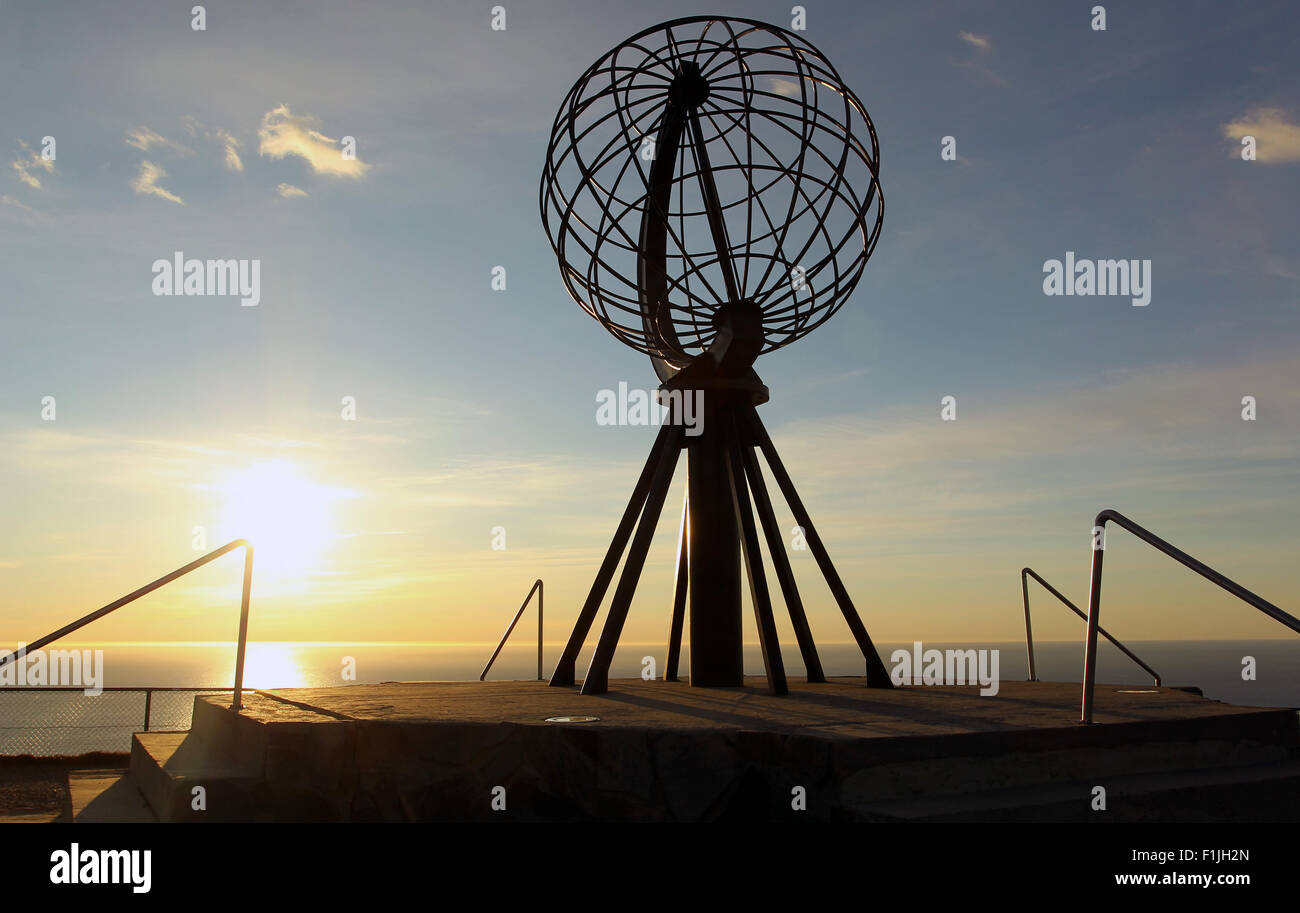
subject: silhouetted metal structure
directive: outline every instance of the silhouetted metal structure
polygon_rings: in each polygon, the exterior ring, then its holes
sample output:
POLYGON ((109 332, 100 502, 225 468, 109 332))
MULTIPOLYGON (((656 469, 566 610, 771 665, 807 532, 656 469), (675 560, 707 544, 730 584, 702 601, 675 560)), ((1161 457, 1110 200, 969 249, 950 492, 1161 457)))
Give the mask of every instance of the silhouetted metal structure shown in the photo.
POLYGON ((825 679, 754 448, 761 450, 865 658, 869 685, 891 688, 889 676, 755 409, 769 397, 753 366, 756 358, 806 335, 834 314, 851 294, 878 239, 883 214, 875 128, 861 103, 819 51, 792 33, 757 21, 703 17, 671 21, 636 34, 592 65, 568 93, 554 123, 540 191, 542 218, 571 296, 620 340, 650 357, 664 393, 703 396, 702 432, 685 436, 679 398, 660 431, 550 683, 574 685, 576 660, 626 548, 627 559, 582 688, 585 694, 607 690, 608 671, 681 450, 687 449, 689 474, 665 678, 675 679, 689 591, 691 684, 711 686, 742 685, 741 555, 744 559, 770 691, 785 694, 786 682, 759 541, 761 525, 810 681, 825 679))
MULTIPOLYGON (((1022 592, 1026 627, 1026 638, 1029 674, 1028 681, 1039 681, 1036 668, 1030 611, 1028 580, 1032 576, 1043 588, 1077 616, 1087 622, 1088 616, 1042 576, 1031 568, 1025 566, 1021 571, 1022 592)), ((1141 659, 1107 631, 1099 626, 1098 633, 1109 641, 1122 653, 1129 658, 1152 677, 1155 686, 1161 686, 1162 680, 1160 674, 1141 659)))
POLYGON ((512 619, 478 679, 483 682, 532 599, 533 595, 537 594, 538 635, 537 640, 537 681, 544 680, 543 665, 544 582, 540 577, 533 584, 520 607, 512 619))
POLYGON ((1128 531, 1141 540, 1295 632, 1300 634, 1300 620, 1210 567, 1113 509, 1104 509, 1097 514, 1094 521, 1089 598, 1085 646, 1081 722, 1092 724, 1096 678, 1097 637, 1102 631, 1099 620, 1103 562, 1106 545, 1106 523, 1112 522, 1128 531))
POLYGON ((241 607, 236 653, 232 702, 231 709, 237 712, 242 708, 243 681, 251 594, 254 548, 246 539, 236 539, 102 607, 72 622, 49 634, 27 643, 17 652, 0 652, 0 667, 15 661, 22 661, 22 657, 35 652, 98 619, 106 616, 177 579, 198 569, 236 549, 245 549, 241 607))

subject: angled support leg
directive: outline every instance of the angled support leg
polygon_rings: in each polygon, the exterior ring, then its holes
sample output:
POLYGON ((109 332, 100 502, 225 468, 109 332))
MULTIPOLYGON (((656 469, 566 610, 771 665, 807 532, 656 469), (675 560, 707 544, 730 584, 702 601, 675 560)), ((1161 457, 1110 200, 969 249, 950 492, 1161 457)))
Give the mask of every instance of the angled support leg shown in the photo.
POLYGON ((798 494, 756 410, 749 408, 743 411, 756 441, 764 453, 770 468, 798 523, 804 530, 806 540, 866 661, 866 678, 869 687, 894 688, 891 679, 854 607, 850 597, 812 523, 811 519, 798 494))
POLYGON ((779 645, 779 641, 761 555, 759 540, 752 513, 741 452, 743 447, 734 416, 729 416, 729 450, 728 473, 733 503, 741 536, 744 563, 750 587, 751 600, 753 604, 769 691, 773 696, 788 695, 788 687, 779 645))
POLYGON ((679 681, 678 673, 686 604, 689 584, 689 492, 684 496, 676 567, 672 618, 668 644, 667 657, 664 676, 665 681, 679 681))
MULTIPOLYGON (((574 686, 576 661, 600 607, 627 543, 645 504, 655 472, 662 462, 670 441, 674 437, 672 428, 665 424, 658 434, 601 566, 567 643, 549 681, 552 686, 574 686)), ((671 445, 671 456, 675 464, 680 442, 671 445)))
MULTIPOLYGON (((743 440, 740 452, 751 493, 767 542, 774 567, 792 623, 807 674, 807 681, 811 683, 825 683, 825 676, 796 583, 785 545, 761 471, 758 460, 750 442, 743 440)), ((740 434, 745 434, 743 421, 740 434)))
POLYGON ((599 694, 608 691, 608 672, 662 509, 680 453, 682 430, 678 425, 670 424, 663 427, 669 432, 660 451, 658 464, 655 468, 638 525, 628 552, 628 556, 596 649, 593 655, 581 689, 581 694, 599 694))

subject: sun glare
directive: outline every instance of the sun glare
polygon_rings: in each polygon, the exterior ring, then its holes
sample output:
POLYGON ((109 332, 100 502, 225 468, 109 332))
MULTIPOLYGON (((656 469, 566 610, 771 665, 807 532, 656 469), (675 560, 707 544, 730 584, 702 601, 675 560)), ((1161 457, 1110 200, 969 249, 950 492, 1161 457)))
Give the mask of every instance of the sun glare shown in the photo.
POLYGON ((250 643, 246 650, 244 684, 252 688, 303 687, 308 684, 298 648, 294 645, 281 643, 250 643))
POLYGON ((218 487, 224 502, 222 527, 229 535, 249 539, 255 550, 255 566, 259 573, 267 573, 282 578, 301 574, 316 567, 323 557, 325 546, 336 534, 334 508, 337 500, 350 495, 347 491, 318 484, 304 477, 295 465, 287 460, 276 459, 257 463, 236 473, 218 487))

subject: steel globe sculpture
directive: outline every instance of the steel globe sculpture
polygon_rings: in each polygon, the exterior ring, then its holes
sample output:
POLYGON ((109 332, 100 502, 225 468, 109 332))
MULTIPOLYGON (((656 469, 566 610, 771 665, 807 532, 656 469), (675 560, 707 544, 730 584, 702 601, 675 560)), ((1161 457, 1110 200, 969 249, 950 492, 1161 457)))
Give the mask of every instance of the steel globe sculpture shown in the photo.
POLYGON ((583 75, 566 96, 553 127, 541 189, 542 218, 572 297, 621 341, 665 363, 664 381, 716 339, 718 311, 742 301, 761 312, 762 355, 806 335, 836 312, 852 292, 877 241, 884 212, 877 177, 878 141, 867 111, 819 50, 780 28, 740 19, 686 19, 648 29, 606 54, 583 75))
POLYGON ((743 554, 770 691, 788 691, 753 512, 758 514, 810 681, 825 679, 755 451, 761 449, 866 659, 868 685, 892 686, 883 665, 754 407, 768 401, 768 391, 752 368, 757 358, 809 334, 845 304, 877 242, 883 217, 876 132, 865 108, 818 49, 784 29, 752 20, 702 17, 677 20, 644 30, 598 59, 569 91, 554 122, 540 188, 541 217, 568 290, 577 303, 622 342, 648 356, 665 392, 700 394, 704 404, 703 431, 687 438, 674 411, 660 432, 550 684, 574 685, 576 660, 625 551, 628 556, 581 690, 593 694, 607 690, 609 668, 681 450, 688 450, 688 476, 665 678, 675 681, 689 593, 691 685, 743 685, 740 565, 743 554))

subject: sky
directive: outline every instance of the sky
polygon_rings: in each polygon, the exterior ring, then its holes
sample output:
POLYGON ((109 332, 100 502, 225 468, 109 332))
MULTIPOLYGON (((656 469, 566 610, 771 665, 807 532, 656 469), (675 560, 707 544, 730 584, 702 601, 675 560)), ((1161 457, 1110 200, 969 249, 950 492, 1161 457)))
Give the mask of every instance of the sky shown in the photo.
MULTIPOLYGON (((220 3, 196 32, 187 3, 45 4, 2 0, 0 43, 0 574, 5 642, 29 641, 238 536, 258 546, 250 635, 258 640, 494 642, 536 577, 546 580, 548 641, 566 637, 653 438, 654 428, 596 424, 598 390, 656 385, 646 356, 619 344, 568 297, 538 215, 538 184, 553 117, 571 84, 601 54, 654 22, 709 11, 792 25, 789 3, 507 3, 505 30, 491 28, 491 3, 220 3), (154 295, 153 264, 174 255, 260 260, 260 300, 154 295)), ((1029 564, 1077 602, 1086 601, 1092 517, 1114 507, 1283 608, 1296 611, 1300 544, 1300 309, 1300 63, 1292 43, 1300 15, 1288 2, 1111 4, 1100 32, 1086 3, 806 3, 806 38, 832 61, 874 119, 886 212, 879 243, 853 296, 826 326, 756 364, 773 395, 760 410, 875 640, 996 641, 1022 636, 1019 569, 1029 564), (1151 299, 1044 295, 1044 263, 1075 255, 1151 261, 1151 299), (941 419, 942 397, 956 397, 956 421, 941 419), (1256 397, 1256 420, 1242 420, 1242 397, 1256 397), (1243 135, 1256 137, 1256 158, 1242 160, 1243 135)), ((1289 632, 1119 530, 1111 530, 1102 623, 1123 640, 1289 637, 1289 632)), ((231 640, 235 633, 240 561, 232 555, 95 625, 94 640, 231 640)), ((675 479, 623 640, 664 641, 684 469, 675 479)), ((809 552, 790 552, 818 642, 850 639, 809 552)), ((1038 639, 1078 640, 1083 626, 1042 596, 1034 627, 1038 639)))

